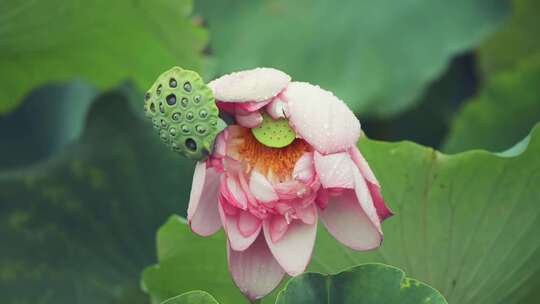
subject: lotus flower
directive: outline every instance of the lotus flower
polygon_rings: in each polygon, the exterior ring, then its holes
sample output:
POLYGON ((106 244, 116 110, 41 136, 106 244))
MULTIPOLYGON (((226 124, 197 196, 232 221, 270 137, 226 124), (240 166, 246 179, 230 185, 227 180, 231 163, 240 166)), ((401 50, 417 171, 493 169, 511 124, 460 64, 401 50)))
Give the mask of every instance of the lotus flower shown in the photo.
POLYGON ((356 146, 361 133, 360 123, 344 103, 330 92, 308 83, 291 82, 291 77, 279 70, 268 68, 258 68, 227 75, 208 83, 220 111, 228 113, 235 118, 234 123, 226 127, 216 138, 213 150, 207 159, 196 164, 188 210, 188 221, 192 231, 202 236, 212 235, 223 227, 227 236, 228 263, 234 282, 250 300, 255 300, 269 293, 279 284, 285 273, 294 277, 304 272, 311 258, 317 231, 319 218, 330 234, 347 247, 362 251, 380 247, 383 237, 381 222, 392 214, 383 201, 379 184, 368 164, 356 146))

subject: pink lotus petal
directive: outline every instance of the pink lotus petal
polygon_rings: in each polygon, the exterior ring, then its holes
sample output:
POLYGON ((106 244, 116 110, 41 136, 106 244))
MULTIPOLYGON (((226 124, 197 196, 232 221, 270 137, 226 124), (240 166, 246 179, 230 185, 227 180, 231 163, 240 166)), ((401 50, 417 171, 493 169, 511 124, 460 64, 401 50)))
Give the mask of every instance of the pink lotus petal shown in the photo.
POLYGON ((248 183, 246 175, 242 171, 239 175, 239 178, 240 186, 248 201, 248 205, 253 206, 257 206, 258 203, 257 200, 251 191, 248 183))
POLYGON ((227 244, 229 270, 236 285, 240 290, 250 301, 254 301, 263 297, 268 294, 279 285, 285 273, 281 266, 277 262, 269 250, 262 233, 247 250, 241 251, 235 251, 227 244))
POLYGON ((257 127, 262 123, 263 119, 262 115, 257 111, 244 115, 236 114, 235 117, 236 121, 239 125, 244 127, 247 128, 253 128, 257 127))
POLYGON ((318 192, 315 201, 318 206, 322 209, 326 208, 327 205, 329 201, 329 194, 327 189, 321 188, 318 192))
POLYGON ((272 184, 266 179, 267 178, 255 170, 252 170, 250 179, 249 184, 250 192, 254 195, 256 199, 262 202, 270 202, 278 200, 278 196, 274 190, 272 184))
POLYGON ((287 230, 288 226, 288 224, 285 218, 286 217, 280 216, 282 215, 277 215, 272 217, 270 221, 270 235, 272 242, 276 243, 277 242, 282 238, 287 230))
POLYGON ((279 183, 274 185, 274 188, 279 197, 279 199, 284 200, 288 200, 297 198, 301 194, 305 191, 306 186, 302 183, 295 180, 289 180, 291 181, 287 181, 279 183))
POLYGON ((213 151, 212 156, 221 158, 225 157, 227 150, 227 146, 228 130, 226 129, 218 135, 215 142, 213 151))
POLYGON ((223 197, 219 197, 218 200, 220 200, 225 203, 221 203, 222 210, 223 210, 226 215, 231 216, 236 216, 243 210, 236 207, 228 203, 226 203, 226 199, 223 197))
POLYGON ((255 240, 259 234, 261 229, 262 224, 258 226, 258 229, 248 237, 246 237, 239 231, 237 221, 238 223, 238 215, 231 216, 224 212, 223 205, 228 203, 225 201, 221 201, 219 205, 219 212, 223 225, 225 231, 227 236, 230 243, 231 248, 237 251, 242 251, 248 248, 255 240))
POLYGON ((215 99, 222 102, 248 102, 253 101, 258 102, 266 100, 275 96, 283 90, 291 80, 290 76, 281 71, 271 68, 258 68, 254 69, 232 73, 211 81, 208 85, 213 92, 215 99))
POLYGON ((208 236, 213 234, 221 228, 221 223, 218 211, 218 197, 220 181, 219 174, 212 168, 206 169, 206 164, 203 162, 198 162, 196 166, 188 210, 188 222, 191 229, 196 233, 202 236, 208 236))
POLYGON ((286 104, 279 96, 275 98, 274 98, 271 103, 267 104, 266 111, 272 118, 278 120, 276 119, 285 118, 287 115, 287 111, 286 104))
POLYGON ((387 218, 392 216, 393 212, 387 207, 383 198, 381 194, 381 191, 379 186, 370 182, 369 180, 366 180, 367 185, 375 206, 376 210, 381 222, 387 218))
POLYGON ((349 149, 349 152, 351 156, 351 158, 360 170, 361 174, 370 182, 379 186, 379 183, 376 178, 368 163, 363 156, 359 150, 356 146, 354 146, 349 149))
POLYGON ((380 184, 379 183, 369 165, 357 147, 355 146, 350 149, 349 152, 353 161, 359 169, 362 175, 365 179, 371 196, 373 200, 377 213, 381 221, 393 215, 393 212, 387 207, 381 194, 380 184))
POLYGON ((289 121, 298 134, 314 147, 318 151, 325 154, 345 151, 356 143, 360 135, 361 130, 359 121, 348 107, 339 99, 330 92, 307 83, 295 82, 291 82, 282 95, 287 102, 289 114, 289 121))
POLYGON ((355 250, 370 250, 379 247, 382 241, 382 233, 373 224, 367 216, 357 200, 356 195, 352 189, 344 192, 341 196, 331 196, 325 209, 319 211, 320 216, 322 221, 331 235, 343 244, 355 250))
POLYGON ((222 164, 224 169, 227 173, 227 174, 222 176, 225 178, 227 176, 236 176, 240 175, 243 171, 244 167, 242 162, 232 158, 228 156, 225 156, 222 160, 222 164))
POLYGON ((240 211, 240 212, 237 218, 237 226, 238 230, 242 235, 243 236, 247 238, 254 234, 256 231, 260 229, 261 224, 261 220, 260 220, 249 212, 245 211, 240 211))
POLYGON ((282 202, 278 201, 279 202, 276 202, 274 209, 280 214, 285 214, 291 210, 293 209, 291 205, 286 202, 282 202))
POLYGON ((236 105, 235 103, 225 102, 216 101, 216 104, 219 110, 231 114, 235 114, 236 112, 236 105))
POLYGON ((304 153, 297 161, 293 170, 293 178, 297 180, 305 183, 309 183, 313 179, 315 174, 313 158, 313 153, 304 153))
POLYGON ((361 175, 358 169, 352 170, 353 172, 355 184, 355 188, 354 188, 357 199, 360 205, 367 216, 382 236, 381 224, 380 219, 378 215, 370 192, 365 180, 361 175))
POLYGON ((352 189, 354 185, 353 169, 357 170, 348 153, 344 152, 336 153, 334 154, 322 155, 318 152, 314 152, 314 164, 322 186, 325 188, 348 188, 352 189))
POLYGON ((238 103, 236 106, 236 112, 239 113, 239 112, 250 113, 256 111, 257 111, 262 108, 269 104, 272 100, 272 98, 262 101, 254 102, 250 102, 238 103))
POLYGON ((200 198, 202 194, 204 186, 206 175, 206 162, 197 162, 195 167, 194 174, 192 180, 192 184, 189 203, 187 211, 188 221, 193 216, 200 202, 200 198))
POLYGON ((273 243, 270 233, 270 221, 266 219, 263 223, 263 230, 266 241, 270 250, 278 262, 289 275, 294 276, 301 274, 306 268, 310 260, 316 236, 317 224, 308 225, 298 220, 294 221, 288 225, 287 231, 279 241, 273 243))
POLYGON ((296 214, 299 219, 306 224, 313 224, 316 222, 317 216, 317 210, 315 206, 316 205, 310 204, 304 208, 300 208, 296 210, 296 214))
POLYGON ((224 196, 228 202, 235 206, 244 210, 247 209, 247 199, 237 179, 231 176, 227 176, 222 183, 221 191, 224 196))

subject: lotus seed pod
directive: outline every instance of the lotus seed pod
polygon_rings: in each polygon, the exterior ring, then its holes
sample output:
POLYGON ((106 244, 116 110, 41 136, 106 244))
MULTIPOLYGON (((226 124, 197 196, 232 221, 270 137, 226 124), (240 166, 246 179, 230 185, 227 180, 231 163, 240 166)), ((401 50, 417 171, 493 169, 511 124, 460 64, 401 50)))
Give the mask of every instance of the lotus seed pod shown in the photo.
POLYGON ((179 67, 175 67, 160 75, 156 81, 144 96, 145 102, 144 109, 147 117, 152 120, 153 125, 163 143, 178 153, 194 160, 205 160, 211 153, 216 136, 225 126, 219 118, 219 111, 216 105, 212 92, 196 72, 185 70, 179 67))
POLYGON ((252 133, 257 140, 264 145, 268 147, 275 148, 279 148, 286 147, 294 141, 296 137, 295 131, 291 127, 286 119, 280 119, 276 120, 272 119, 269 115, 263 113, 263 122, 257 127, 251 129, 252 133))

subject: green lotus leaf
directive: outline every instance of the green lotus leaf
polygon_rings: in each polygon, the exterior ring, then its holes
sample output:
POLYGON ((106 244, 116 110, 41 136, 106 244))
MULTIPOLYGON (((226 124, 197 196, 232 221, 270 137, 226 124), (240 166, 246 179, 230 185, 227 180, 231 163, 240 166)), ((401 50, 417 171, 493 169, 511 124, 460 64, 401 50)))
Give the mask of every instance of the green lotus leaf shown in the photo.
POLYGON ((209 294, 203 291, 191 291, 165 301, 161 304, 218 304, 218 302, 209 294))
MULTIPOLYGON (((82 134, 72 140, 76 140, 46 160, 27 167, 0 172, 0 245, 0 293, 4 304, 32 303, 123 304, 147 303, 149 298, 141 292, 138 279, 142 268, 154 261, 154 236, 157 229, 172 212, 185 212, 189 193, 193 166, 192 162, 177 156, 165 147, 153 133, 151 124, 142 117, 142 94, 138 94, 138 113, 133 112, 128 92, 123 89, 103 94, 93 101, 82 134)), ((52 106, 53 99, 42 100, 52 106)), ((38 109, 48 108, 43 104, 38 109)))
POLYGON ((540 32, 540 18, 538 18, 540 11, 540 2, 535 0, 512 0, 512 16, 505 23, 502 29, 487 39, 479 48, 478 53, 480 68, 487 79, 497 72, 515 69, 517 64, 522 60, 532 56, 540 56, 540 39, 538 39, 540 32))
POLYGON ((306 273, 290 280, 285 289, 280 292, 277 298, 276 304, 332 304, 336 303, 349 304, 367 304, 374 303, 397 304, 418 304, 422 303, 447 304, 443 296, 433 288, 417 280, 406 277, 404 272, 397 268, 382 264, 364 264, 334 275, 327 275, 316 273, 306 273))
POLYGON ((454 153, 477 148, 487 149, 493 151, 502 151, 508 148, 526 136, 533 125, 540 121, 540 45, 538 38, 540 2, 527 0, 514 0, 514 13, 502 30, 488 40, 479 50, 479 58, 483 73, 484 82, 482 88, 476 96, 466 102, 461 110, 456 114, 442 148, 445 152, 454 153))
POLYGON ((424 88, 442 73, 453 56, 475 47, 498 28, 509 11, 509 6, 506 0, 460 0, 451 2, 426 0, 420 1, 386 1, 352 0, 336 2, 324 0, 310 1, 305 0, 299 1, 273 0, 269 1, 228 0, 224 1, 197 1, 195 9, 207 21, 211 34, 211 49, 214 57, 216 73, 220 75, 233 71, 261 66, 275 67, 289 73, 295 80, 311 82, 331 91, 346 102, 356 112, 366 115, 387 116, 396 114, 410 107, 420 96, 424 88))
POLYGON ((63 84, 46 86, 33 91, 29 94, 20 107, 0 119, 0 150, 2 154, 0 161, 0 168, 4 169, 25 166, 45 159, 53 155, 67 145, 71 143, 79 137, 84 127, 85 119, 91 104, 97 96, 97 91, 89 85, 79 81, 75 81, 63 84))
MULTIPOLYGON (((435 287, 450 303, 471 304, 503 304, 534 303, 540 279, 540 242, 537 233, 540 222, 540 157, 540 124, 532 130, 529 141, 525 141, 512 153, 501 155, 479 150, 452 155, 447 155, 410 142, 388 143, 361 139, 360 148, 371 165, 382 186, 383 195, 396 215, 383 224, 385 239, 381 249, 370 252, 355 252, 341 245, 322 228, 319 229, 314 252, 309 270, 322 273, 335 273, 360 264, 378 262, 401 268, 410 276, 435 287)), ((195 289, 205 289, 212 293, 218 301, 225 303, 241 303, 242 298, 227 274, 225 242, 222 232, 210 238, 201 238, 191 233, 183 220, 172 218, 160 230, 158 236, 158 264, 147 268, 143 276, 143 284, 154 300, 161 300, 195 289), (208 252, 213 252, 213 259, 208 252)), ((276 293, 266 297, 263 303, 273 303, 276 293)))
POLYGON ((127 78, 133 79, 140 89, 145 88, 164 70, 174 65, 180 65, 187 68, 200 70, 203 64, 201 52, 207 42, 207 31, 193 23, 190 17, 192 9, 192 0, 170 1, 166 0, 150 1, 131 1, 127 0, 113 1, 65 1, 59 0, 23 2, 15 0, 0 1, 0 114, 14 109, 29 90, 47 83, 60 82, 80 78, 100 88, 111 88, 127 78))

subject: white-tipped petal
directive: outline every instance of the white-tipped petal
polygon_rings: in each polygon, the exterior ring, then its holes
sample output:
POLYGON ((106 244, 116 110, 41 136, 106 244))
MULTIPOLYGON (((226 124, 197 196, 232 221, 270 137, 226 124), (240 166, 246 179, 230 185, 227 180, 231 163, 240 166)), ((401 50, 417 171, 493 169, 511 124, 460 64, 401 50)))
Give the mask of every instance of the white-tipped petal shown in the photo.
POLYGON ((279 70, 271 68, 256 68, 256 69, 241 71, 225 75, 212 81, 208 85, 212 91, 216 100, 223 102, 257 102, 269 99, 280 93, 287 85, 291 80, 290 76, 279 70))

